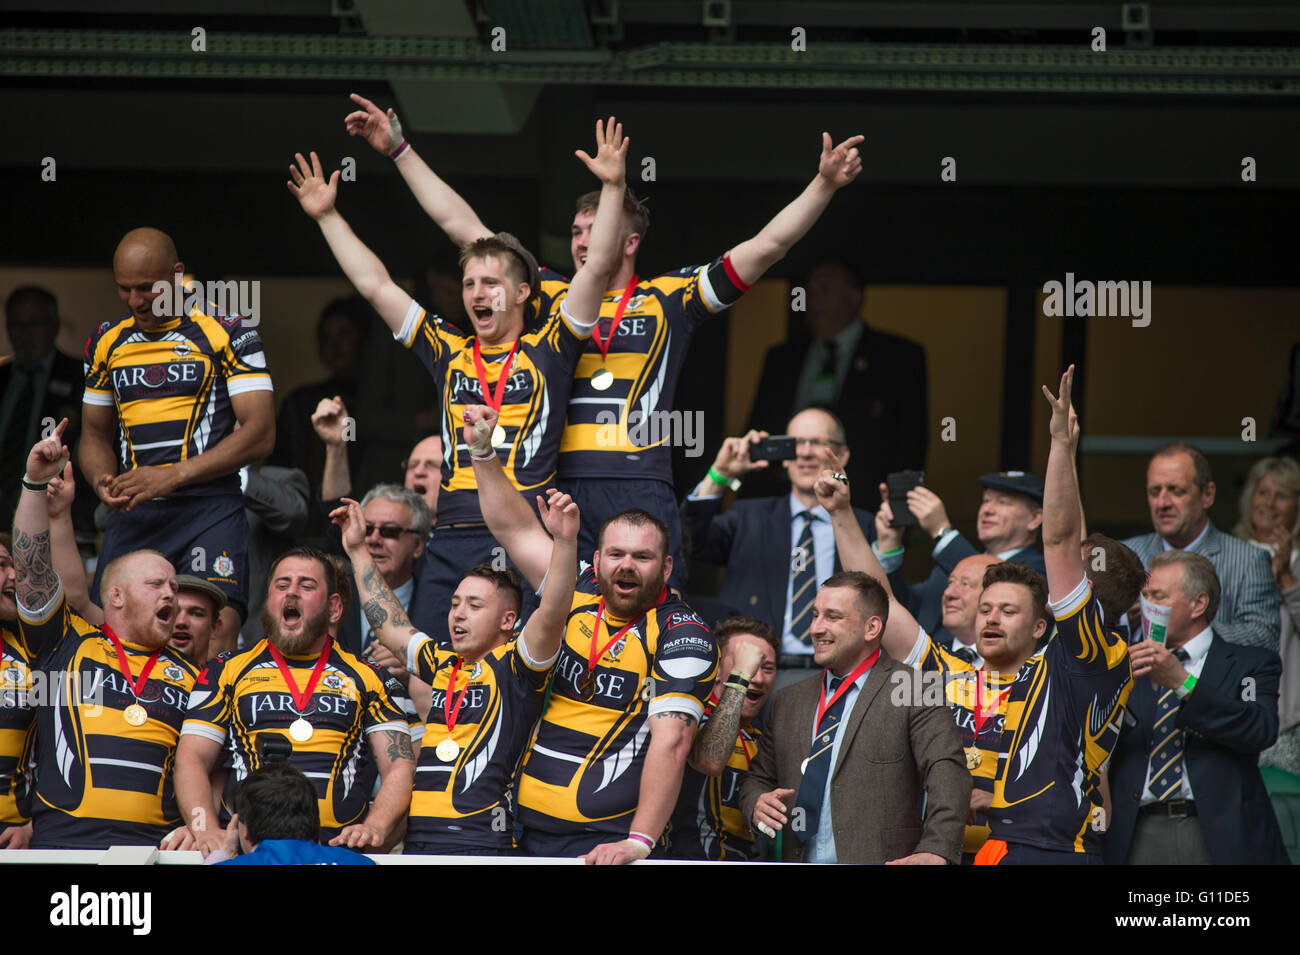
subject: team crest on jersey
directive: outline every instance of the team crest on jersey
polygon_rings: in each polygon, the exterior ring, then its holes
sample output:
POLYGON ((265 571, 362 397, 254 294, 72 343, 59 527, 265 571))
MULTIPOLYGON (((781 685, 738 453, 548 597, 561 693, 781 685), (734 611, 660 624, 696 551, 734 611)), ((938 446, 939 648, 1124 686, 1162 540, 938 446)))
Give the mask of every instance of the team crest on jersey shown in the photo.
POLYGON ((476 662, 470 676, 470 680, 478 679, 481 675, 482 671, 482 660, 476 662))
POLYGON ((646 295, 637 295, 630 298, 624 312, 633 312, 639 309, 651 297, 646 295))
POLYGON ((180 358, 184 358, 191 354, 193 350, 192 346, 187 342, 178 342, 173 345, 173 353, 180 358))
POLYGON ((163 670, 163 675, 166 680, 176 682, 180 682, 184 680, 185 673, 181 667, 174 665, 169 665, 163 670))
POLYGON ((3 679, 5 684, 17 684, 23 682, 23 675, 21 670, 17 667, 10 666, 5 668, 0 674, 0 679, 3 679))
POLYGON ((612 661, 618 662, 620 655, 626 647, 626 636, 622 636, 606 652, 612 661))
POLYGON ((324 675, 321 681, 324 686, 334 690, 342 690, 344 687, 344 679, 339 673, 329 672, 324 675))
POLYGON ((233 574, 234 566, 232 559, 224 552, 214 560, 212 566, 215 573, 220 577, 227 578, 233 574))

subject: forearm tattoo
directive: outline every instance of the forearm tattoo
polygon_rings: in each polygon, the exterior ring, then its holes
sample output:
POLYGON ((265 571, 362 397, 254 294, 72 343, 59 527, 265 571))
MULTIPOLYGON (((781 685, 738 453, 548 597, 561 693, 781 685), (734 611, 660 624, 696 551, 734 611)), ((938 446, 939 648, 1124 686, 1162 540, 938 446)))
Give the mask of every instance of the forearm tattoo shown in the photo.
POLYGON ((45 531, 32 535, 15 527, 13 541, 13 555, 17 575, 16 592, 19 601, 28 608, 35 609, 45 606, 58 590, 60 580, 52 565, 51 548, 49 532, 45 531))
POLYGON ((739 729, 741 710, 746 697, 746 691, 727 686, 707 723, 699 734, 694 745, 694 751, 697 762, 713 765, 725 765, 732 754, 739 729))
POLYGON ((411 628, 409 617, 383 579, 377 568, 372 565, 363 575, 362 587, 371 596, 364 601, 362 609, 372 629, 376 632, 387 623, 397 628, 411 628))
POLYGON ((391 761, 406 760, 415 761, 415 755, 411 739, 408 733, 386 730, 384 734, 388 737, 387 754, 391 761))

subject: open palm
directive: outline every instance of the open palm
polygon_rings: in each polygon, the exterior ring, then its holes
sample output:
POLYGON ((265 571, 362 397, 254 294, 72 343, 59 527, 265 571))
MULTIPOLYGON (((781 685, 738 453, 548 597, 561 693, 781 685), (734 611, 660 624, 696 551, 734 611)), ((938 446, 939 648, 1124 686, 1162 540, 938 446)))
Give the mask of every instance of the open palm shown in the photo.
POLYGON ((612 115, 607 122, 597 120, 596 125, 597 154, 594 158, 582 150, 576 150, 575 154, 602 183, 618 185, 625 181, 626 157, 631 138, 624 138, 621 123, 617 123, 612 115))
POLYGON ((335 208, 339 171, 335 170, 326 182, 319 157, 313 150, 310 154, 310 164, 300 152, 295 154, 297 164, 290 166, 291 181, 286 184, 307 214, 314 219, 318 219, 335 208))

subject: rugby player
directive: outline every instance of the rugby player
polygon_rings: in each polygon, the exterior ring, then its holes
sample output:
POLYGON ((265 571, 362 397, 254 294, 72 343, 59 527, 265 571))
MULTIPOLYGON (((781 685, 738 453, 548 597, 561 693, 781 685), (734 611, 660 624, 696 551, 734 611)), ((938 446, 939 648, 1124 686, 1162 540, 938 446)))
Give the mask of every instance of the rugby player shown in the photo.
POLYGON ((10 534, 0 534, 0 635, 3 657, 0 661, 0 848, 25 849, 31 839, 29 753, 36 712, 30 704, 32 654, 19 627, 15 593, 16 571, 12 557, 10 534))

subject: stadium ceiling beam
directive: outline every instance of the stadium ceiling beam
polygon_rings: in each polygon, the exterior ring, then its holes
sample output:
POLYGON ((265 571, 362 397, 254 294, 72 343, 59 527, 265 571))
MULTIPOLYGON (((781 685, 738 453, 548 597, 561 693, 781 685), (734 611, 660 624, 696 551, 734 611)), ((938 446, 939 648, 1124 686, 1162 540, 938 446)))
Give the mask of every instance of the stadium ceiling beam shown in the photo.
POLYGON ((1093 54, 1087 46, 875 43, 816 44, 803 53, 779 44, 664 42, 617 53, 603 50, 523 51, 493 52, 475 37, 361 36, 331 37, 280 34, 208 33, 205 52, 192 52, 190 35, 177 32, 12 29, 0 31, 0 75, 33 77, 437 81, 663 87, 800 89, 1061 94, 1222 94, 1273 97, 1300 93, 1300 50, 1284 48, 1182 48, 1119 49, 1093 54))

